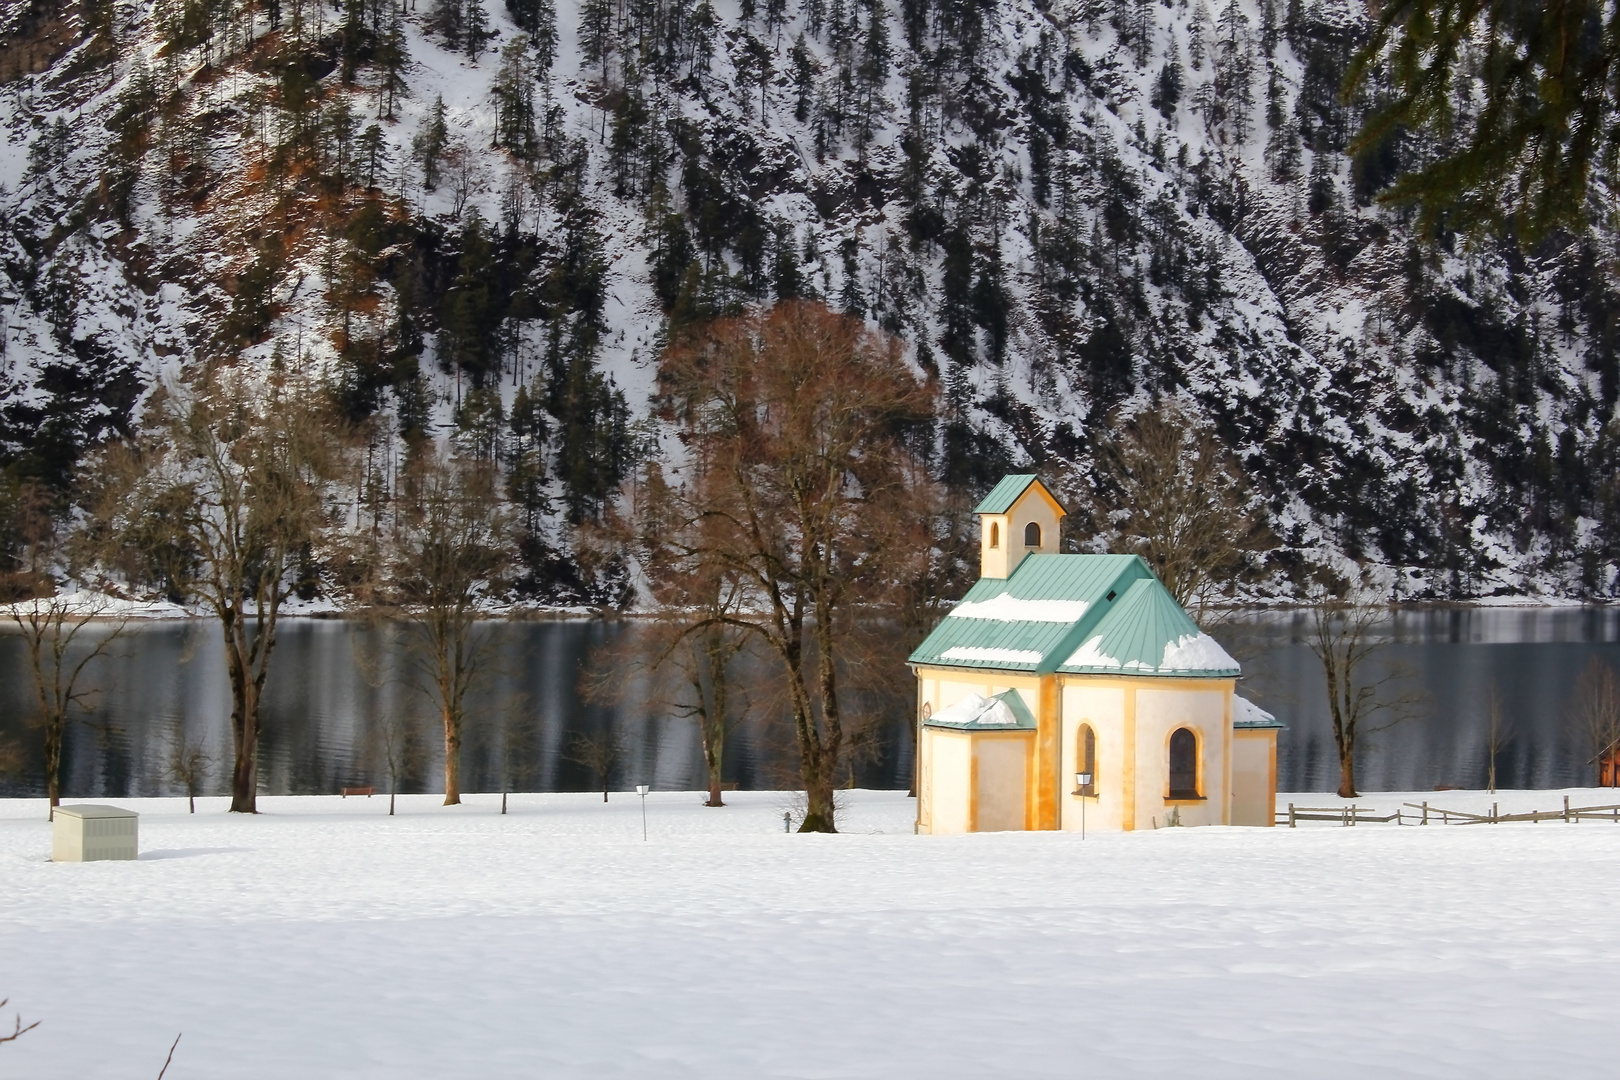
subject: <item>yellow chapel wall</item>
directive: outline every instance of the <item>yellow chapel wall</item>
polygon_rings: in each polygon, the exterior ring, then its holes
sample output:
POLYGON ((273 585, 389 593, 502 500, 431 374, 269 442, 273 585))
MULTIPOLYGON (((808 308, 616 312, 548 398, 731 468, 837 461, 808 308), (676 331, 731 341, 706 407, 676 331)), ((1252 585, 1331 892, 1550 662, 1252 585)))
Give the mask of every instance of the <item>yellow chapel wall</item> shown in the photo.
POLYGON ((1031 827, 1030 783, 1034 760, 1034 733, 1024 729, 1015 731, 978 731, 970 735, 973 752, 973 779, 971 793, 970 830, 977 832, 1026 830, 1031 827))
POLYGON ((1034 732, 1025 729, 968 731, 923 727, 920 743, 919 812, 918 833, 937 835, 954 835, 970 832, 1026 830, 1030 827, 1032 801, 1029 795, 1034 759, 1034 732))
POLYGON ((965 833, 971 829, 971 800, 973 767, 971 739, 966 733, 925 727, 921 735, 923 774, 919 779, 919 832, 943 835, 965 833))
MULTIPOLYGON (((1080 829, 1080 797, 1074 794, 1079 724, 1089 721, 1097 737, 1098 795, 1086 800, 1085 827, 1100 831, 1163 828, 1174 811, 1184 826, 1231 823, 1235 754, 1231 718, 1232 680, 1174 679, 1110 676, 1060 676, 1043 713, 1042 679, 1021 673, 918 667, 919 717, 951 706, 972 692, 986 697, 1016 689, 1045 734, 1054 728, 1057 762, 1040 752, 1037 732, 992 732, 988 735, 1016 741, 1028 758, 1028 770, 1019 789, 1026 806, 1024 828, 1080 829), (1170 733, 1183 726, 1193 729, 1198 741, 1198 800, 1168 800, 1170 733), (1052 821, 1041 821, 1043 804, 1056 803, 1052 821)), ((981 747, 986 735, 924 727, 919 730, 918 832, 943 835, 983 828, 981 800, 992 790, 992 800, 1012 792, 1011 751, 991 750, 998 776, 1004 771, 1009 780, 987 786, 981 747)), ((1012 814, 998 805, 991 813, 997 829, 1011 827, 1012 814)), ((1268 784, 1274 793, 1274 757, 1268 784)))
POLYGON ((1080 832, 1083 801, 1085 830, 1110 831, 1128 828, 1125 815, 1133 793, 1126 710, 1128 691, 1115 680, 1104 682, 1065 676, 1061 690, 1061 712, 1060 829, 1080 832), (1079 764, 1079 731, 1082 724, 1090 724, 1095 734, 1096 781, 1094 797, 1084 798, 1075 794, 1074 776, 1079 764))
POLYGON ((1142 680, 1148 684, 1135 692, 1134 722, 1136 779, 1134 827, 1138 829, 1165 827, 1173 814, 1178 814, 1181 825, 1217 825, 1229 822, 1231 771, 1231 680, 1142 680), (1172 733, 1183 726, 1192 729, 1197 739, 1197 773, 1199 800, 1169 800, 1169 744, 1172 733))
POLYGON ((1232 765, 1232 796, 1231 825, 1270 827, 1275 823, 1276 789, 1276 750, 1277 732, 1275 728, 1234 730, 1233 734, 1232 765))
MULTIPOLYGON (((918 672, 918 832, 943 835, 974 830, 976 810, 975 792, 981 797, 991 788, 983 782, 975 786, 975 761, 982 771, 983 761, 974 748, 989 738, 1016 739, 1018 754, 1033 760, 1035 750, 1034 733, 1026 731, 975 734, 921 726, 922 718, 954 705, 972 692, 988 698, 1015 689, 1033 716, 1040 717, 1040 679, 1034 675, 986 670, 919 667, 918 672)), ((1034 760, 1026 761, 1017 797, 1025 802, 1022 828, 1035 827, 1031 817, 1038 794, 1034 760)), ((993 760, 993 774, 1012 776, 1012 751, 996 748, 984 753, 993 760)), ((996 807, 990 811, 996 822, 1012 820, 1015 811, 1002 809, 1003 797, 999 790, 990 795, 996 807)))

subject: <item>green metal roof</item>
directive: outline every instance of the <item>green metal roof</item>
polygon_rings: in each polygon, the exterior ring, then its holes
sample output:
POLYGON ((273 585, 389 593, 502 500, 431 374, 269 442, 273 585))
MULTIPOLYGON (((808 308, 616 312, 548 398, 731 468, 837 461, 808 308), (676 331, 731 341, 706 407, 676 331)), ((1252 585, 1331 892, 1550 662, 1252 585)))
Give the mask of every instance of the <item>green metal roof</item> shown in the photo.
POLYGON ((1038 482, 1038 477, 1034 474, 1011 474, 1003 477, 974 510, 974 514, 999 514, 1007 512, 1032 483, 1038 482))
POLYGON ((1142 559, 1129 555, 1032 554, 1025 557, 1007 580, 982 578, 912 654, 912 664, 1048 674, 1054 672, 1223 678, 1239 675, 1237 664, 1182 611, 1142 559))
POLYGON ((1037 727, 1036 719, 1015 689, 987 698, 965 701, 946 709, 924 721, 925 726, 958 730, 1029 730, 1037 727), (998 703, 1007 707, 1005 712, 997 708, 998 703), (1012 722, 1007 722, 1009 712, 1012 722))

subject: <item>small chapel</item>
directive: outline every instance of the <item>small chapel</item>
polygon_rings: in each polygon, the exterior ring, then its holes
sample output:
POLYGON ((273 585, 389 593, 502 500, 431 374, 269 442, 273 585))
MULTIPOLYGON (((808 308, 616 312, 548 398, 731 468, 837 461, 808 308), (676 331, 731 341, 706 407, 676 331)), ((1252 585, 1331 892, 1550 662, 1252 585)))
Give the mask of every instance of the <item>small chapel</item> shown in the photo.
POLYGON ((909 658, 918 689, 918 832, 934 834, 1016 830, 1135 830, 1180 825, 1272 825, 1275 817, 1277 720, 1235 693, 1240 666, 1181 608, 1144 560, 1134 555, 1059 554, 1059 525, 1066 511, 1035 475, 1011 475, 1003 478, 975 510, 981 525, 981 577, 909 658))

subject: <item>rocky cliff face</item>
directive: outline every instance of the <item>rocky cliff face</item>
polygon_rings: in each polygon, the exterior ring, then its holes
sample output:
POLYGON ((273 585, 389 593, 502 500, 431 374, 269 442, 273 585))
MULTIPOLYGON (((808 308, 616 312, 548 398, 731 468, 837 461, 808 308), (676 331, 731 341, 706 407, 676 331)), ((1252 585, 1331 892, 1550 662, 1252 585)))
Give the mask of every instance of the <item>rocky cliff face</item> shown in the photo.
POLYGON ((65 482, 85 449, 136 424, 141 394, 203 361, 300 365, 329 379, 386 462, 412 433, 433 432, 501 461, 526 531, 531 595, 600 602, 619 586, 576 556, 574 537, 643 461, 676 452, 649 408, 655 358, 670 328, 782 296, 815 296, 891 331, 944 389, 936 443, 938 473, 968 500, 1012 466, 1037 465, 1075 498, 1093 493, 1095 446, 1139 410, 1178 397, 1235 452, 1278 542, 1258 591, 1287 594, 1309 563, 1371 562, 1401 596, 1611 595, 1620 534, 1612 421, 1620 377, 1615 235, 1604 222, 1531 253, 1441 235, 1432 246, 1373 199, 1397 172, 1436 151, 1429 137, 1401 136, 1354 158, 1346 150, 1379 85, 1341 100, 1342 75, 1364 29, 1352 3, 969 0, 587 0, 437 1, 33 0, 0 17, 0 452, 10 476, 65 482))

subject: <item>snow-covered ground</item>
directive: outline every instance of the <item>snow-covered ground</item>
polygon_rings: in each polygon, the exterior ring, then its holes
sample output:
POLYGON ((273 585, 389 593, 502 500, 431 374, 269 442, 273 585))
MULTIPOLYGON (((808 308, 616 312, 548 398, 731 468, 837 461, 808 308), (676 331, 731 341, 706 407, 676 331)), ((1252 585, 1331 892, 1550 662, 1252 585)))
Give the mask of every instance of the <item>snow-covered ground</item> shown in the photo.
MULTIPOLYGON (((385 799, 266 798, 256 819, 223 814, 223 800, 204 800, 193 818, 180 800, 117 800, 142 812, 139 863, 52 864, 42 801, 0 801, 0 996, 40 1027, 0 1050, 0 1074, 31 1078, 155 1077, 175 1034, 184 1032, 167 1078, 451 1077, 1291 1077, 1613 1077, 1613 1019, 1620 1000, 1620 826, 1598 823, 1409 828, 1181 829, 1123 835, 1007 834, 941 838, 911 836, 912 802, 899 793, 851 792, 841 836, 783 835, 787 795, 736 792, 728 809, 704 809, 692 793, 655 793, 647 799, 647 842, 635 796, 517 795, 502 818, 498 796, 474 796, 460 809, 412 796, 390 820, 385 799)), ((1369 795, 1359 805, 1556 808, 1564 792, 1369 795)), ((1620 801, 1613 791, 1571 791, 1576 806, 1620 801)), ((1280 799, 1320 807, 1338 800, 1310 793, 1280 799)))

